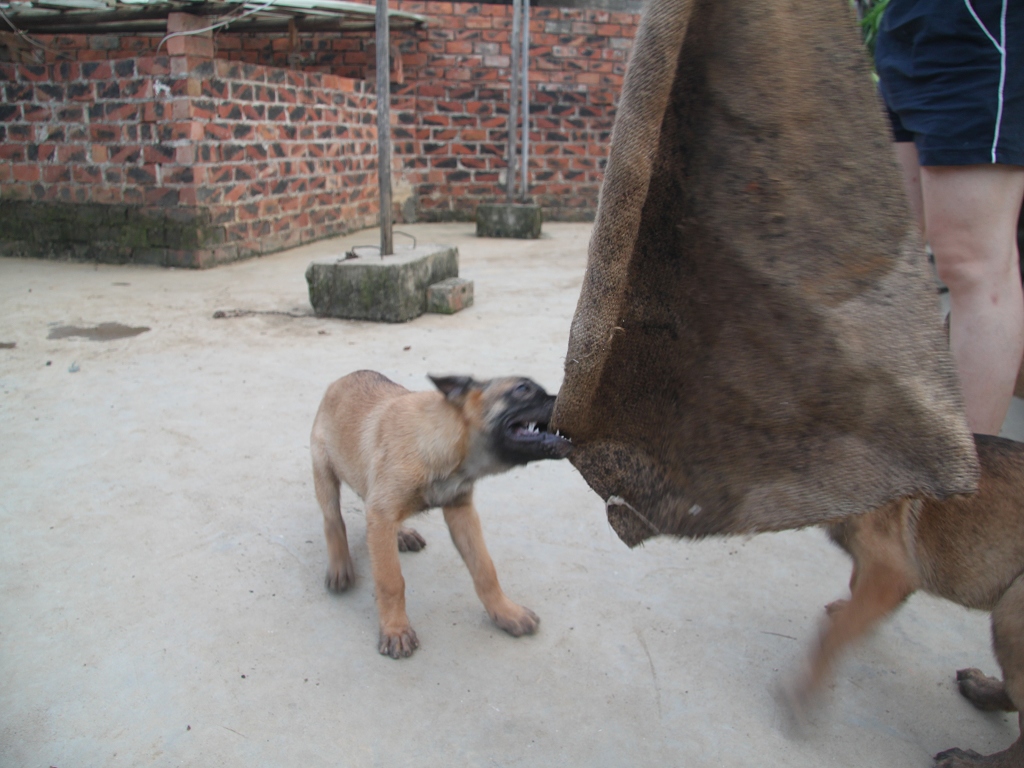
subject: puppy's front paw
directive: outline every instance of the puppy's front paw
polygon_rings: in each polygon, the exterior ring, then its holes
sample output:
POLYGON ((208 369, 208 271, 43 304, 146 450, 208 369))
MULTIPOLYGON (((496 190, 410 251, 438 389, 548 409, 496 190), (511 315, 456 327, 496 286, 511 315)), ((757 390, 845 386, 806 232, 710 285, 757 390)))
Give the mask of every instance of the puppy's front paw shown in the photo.
POLYGON ((355 573, 351 560, 339 565, 333 564, 329 565, 325 579, 325 585, 328 590, 335 593, 340 593, 344 591, 355 582, 355 573))
POLYGON ((408 626, 399 631, 389 632, 381 628, 379 638, 379 653, 395 659, 409 657, 420 646, 415 631, 408 626))
POLYGON ((516 637, 535 633, 540 623, 539 617, 530 609, 509 602, 509 608, 499 613, 493 613, 492 618, 497 626, 516 637))
POLYGON ((403 527, 399 529, 397 536, 397 542, 399 551, 404 552, 408 551, 413 552, 419 551, 426 547, 426 541, 418 532, 411 528, 403 527))

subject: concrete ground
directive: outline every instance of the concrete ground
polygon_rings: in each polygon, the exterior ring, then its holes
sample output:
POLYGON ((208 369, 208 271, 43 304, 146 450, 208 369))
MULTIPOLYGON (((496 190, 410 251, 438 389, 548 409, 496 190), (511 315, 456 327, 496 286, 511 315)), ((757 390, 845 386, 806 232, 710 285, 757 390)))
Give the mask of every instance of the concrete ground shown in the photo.
POLYGON ((415 521, 430 544, 423 553, 401 555, 410 616, 422 645, 413 658, 397 662, 379 655, 362 504, 351 492, 342 499, 360 581, 342 597, 324 591, 326 552, 311 480, 307 435, 327 383, 357 368, 375 368, 410 388, 427 388, 426 373, 526 374, 557 391, 570 323, 583 273, 589 225, 547 223, 540 241, 477 240, 471 224, 407 226, 420 241, 457 244, 464 276, 475 281, 476 305, 455 316, 428 315, 405 325, 377 325, 310 317, 303 271, 312 259, 336 257, 353 244, 378 242, 375 230, 205 272, 0 259, 0 344, 0 391, 0 765, 5 766, 589 766, 929 766, 931 754, 956 745, 986 753, 1007 747, 1017 736, 1016 716, 977 713, 955 690, 954 671, 968 665, 998 673, 989 646, 988 617, 919 594, 844 662, 831 692, 804 734, 792 735, 773 691, 798 668, 827 602, 846 594, 849 561, 816 530, 696 542, 659 540, 629 551, 607 526, 601 501, 567 462, 543 462, 480 482, 476 493, 487 540, 507 593, 542 616, 539 634, 514 640, 489 623, 437 511, 415 521), (93 327, 105 322, 150 329, 128 338, 100 341, 75 336, 47 339, 58 326, 93 327), (298 314, 251 314, 213 319, 218 309, 298 314))

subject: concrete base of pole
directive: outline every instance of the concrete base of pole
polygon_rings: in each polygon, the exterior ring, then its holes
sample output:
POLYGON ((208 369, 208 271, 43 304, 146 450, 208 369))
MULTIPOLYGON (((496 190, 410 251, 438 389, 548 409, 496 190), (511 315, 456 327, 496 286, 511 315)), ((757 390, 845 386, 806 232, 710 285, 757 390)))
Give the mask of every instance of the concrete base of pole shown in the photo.
POLYGON ((540 237, 542 222, 542 210, 540 206, 524 204, 479 205, 476 213, 477 237, 489 237, 533 239, 540 237))
POLYGON ((458 276, 458 249, 450 246, 432 244, 398 252, 383 258, 378 255, 360 257, 328 263, 311 263, 306 271, 310 300, 317 316, 324 316, 385 322, 407 322, 427 312, 427 287, 458 276))

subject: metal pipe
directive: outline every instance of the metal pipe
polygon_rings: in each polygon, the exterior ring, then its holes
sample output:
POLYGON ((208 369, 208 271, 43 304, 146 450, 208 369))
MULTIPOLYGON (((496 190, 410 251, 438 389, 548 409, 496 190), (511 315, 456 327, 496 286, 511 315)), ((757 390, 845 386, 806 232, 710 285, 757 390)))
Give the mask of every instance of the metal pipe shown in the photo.
POLYGON ((529 147, 530 113, 529 70, 529 55, 530 37, 529 22, 530 0, 523 0, 522 49, 522 132, 521 167, 521 202, 527 202, 529 194, 529 147))
POLYGON ((376 0, 376 14, 377 120, 378 142, 378 176, 379 182, 381 257, 393 254, 391 163, 390 103, 390 45, 389 20, 387 0, 376 0))
POLYGON ((521 10, 522 0, 513 0, 513 22, 511 47, 509 105, 508 140, 508 160, 506 184, 507 203, 513 203, 515 182, 518 121, 517 109, 518 105, 518 84, 520 25, 521 10))

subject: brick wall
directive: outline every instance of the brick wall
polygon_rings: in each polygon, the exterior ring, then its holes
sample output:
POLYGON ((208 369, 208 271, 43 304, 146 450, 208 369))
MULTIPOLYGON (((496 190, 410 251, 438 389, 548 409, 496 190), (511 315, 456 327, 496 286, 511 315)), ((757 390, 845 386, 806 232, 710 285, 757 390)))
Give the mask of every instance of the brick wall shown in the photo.
MULTIPOLYGON (((391 7, 430 17, 427 29, 393 33, 393 42, 401 53, 403 82, 392 85, 397 183, 396 210, 401 215, 429 220, 472 218, 477 203, 504 201, 512 7, 505 5, 398 0, 391 7)), ((615 108, 639 14, 545 7, 531 9, 530 93, 531 198, 544 207, 547 219, 585 220, 593 217, 604 169, 615 108)), ((218 55, 233 59, 324 71, 358 79, 372 79, 374 58, 372 33, 337 35, 302 35, 294 51, 281 36, 217 37, 218 55)))
POLYGON ((299 72, 219 60, 161 56, 37 65, 0 65, 0 192, 4 201, 0 222, 8 253, 73 256, 92 250, 95 259, 199 266, 259 254, 371 225, 377 218, 375 159, 375 99, 364 83, 329 75, 299 72), (66 204, 92 204, 69 212, 66 204))
MULTIPOLYGON (((41 38, 51 48, 40 65, 0 64, 0 208, 10 211, 34 201, 34 215, 47 215, 40 204, 115 205, 114 222, 123 215, 143 223, 126 228, 133 234, 109 241, 91 240, 104 259, 208 263, 262 253, 374 223, 377 214, 372 33, 302 34, 293 50, 288 37, 220 33, 213 38, 213 60, 154 54, 161 35, 61 35, 41 38), (194 258, 181 245, 195 243, 194 258)), ((471 219, 478 203, 504 201, 511 27, 511 6, 402 0, 392 6, 429 16, 427 28, 393 33, 393 43, 401 55, 401 81, 392 83, 395 206, 399 219, 471 219)), ((547 219, 592 219, 603 174, 615 108, 638 15, 581 9, 534 8, 531 17, 530 198, 544 206, 547 219)), ((63 212, 61 228, 85 238, 81 214, 63 212)), ((15 252, 31 250, 23 238, 15 252)), ((66 252, 78 252, 87 245, 79 242, 66 252)), ((41 238, 38 226, 27 234, 41 238)))

